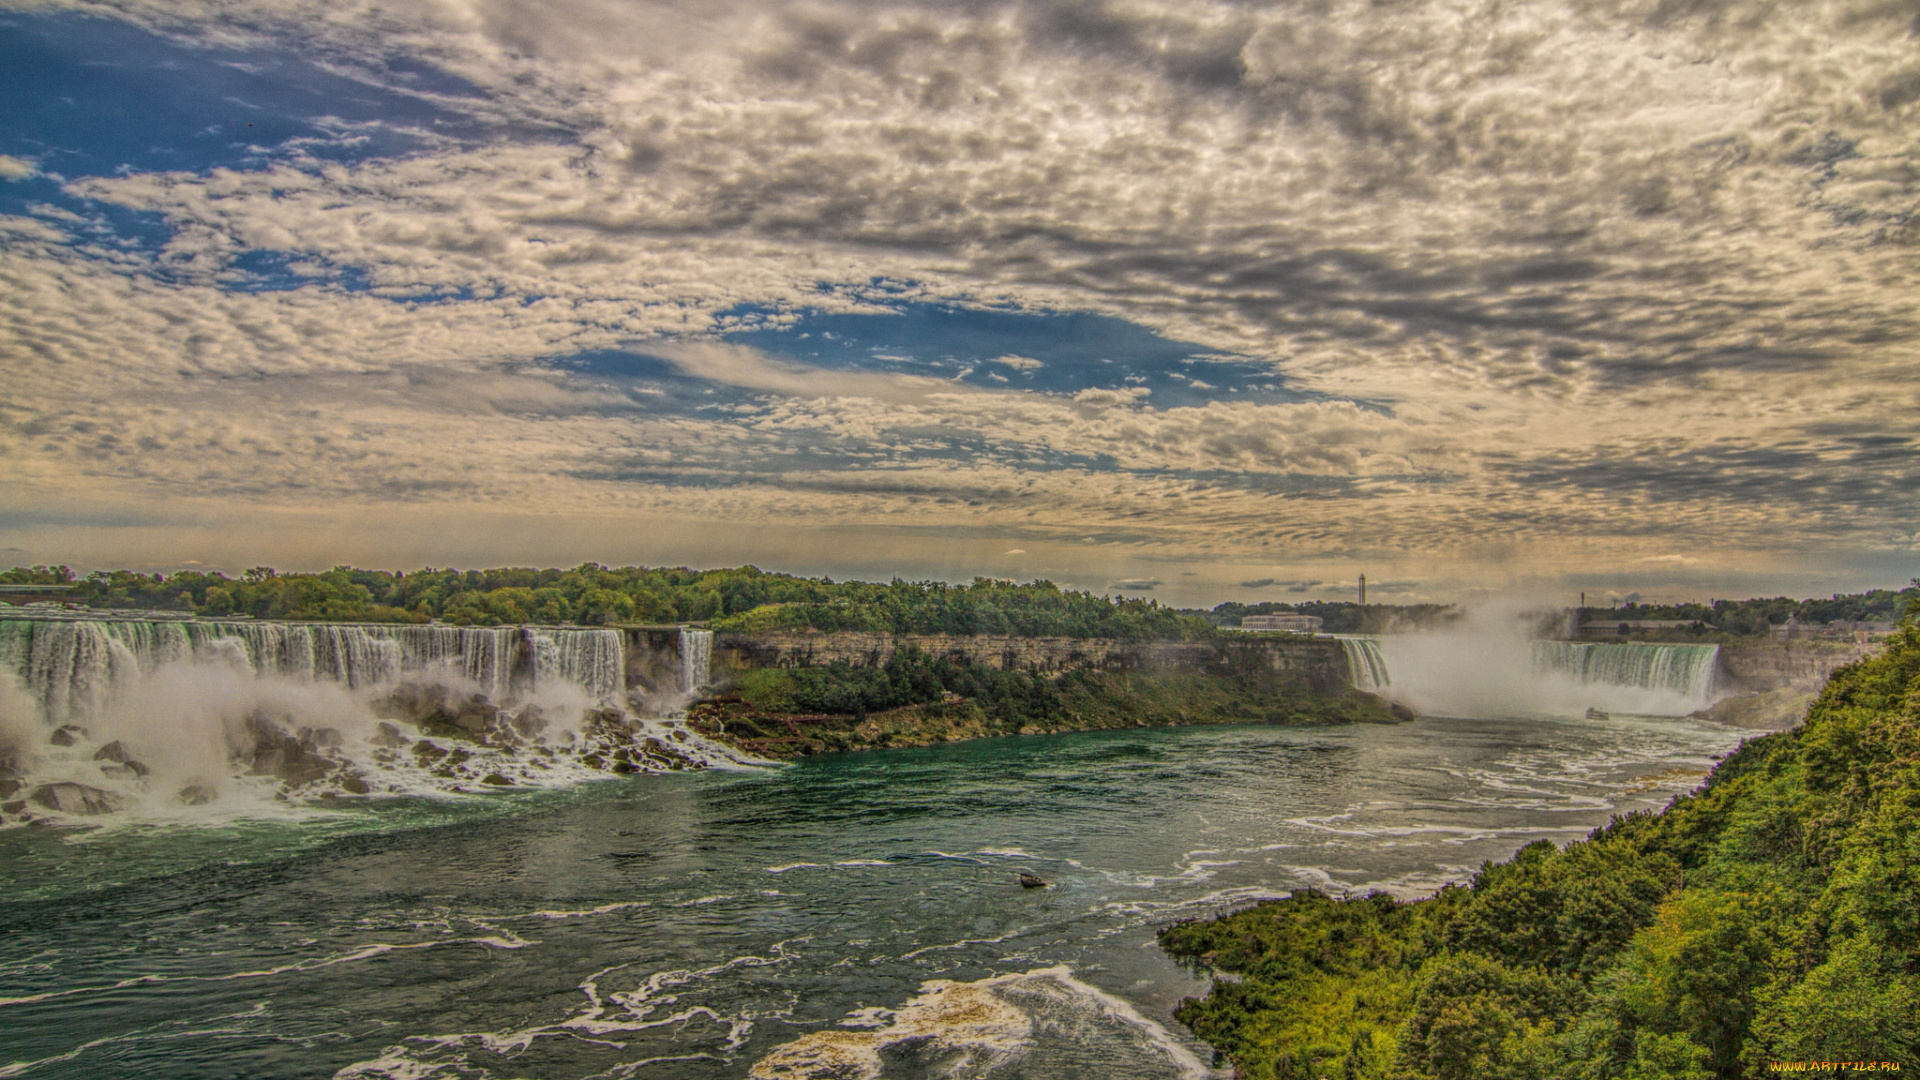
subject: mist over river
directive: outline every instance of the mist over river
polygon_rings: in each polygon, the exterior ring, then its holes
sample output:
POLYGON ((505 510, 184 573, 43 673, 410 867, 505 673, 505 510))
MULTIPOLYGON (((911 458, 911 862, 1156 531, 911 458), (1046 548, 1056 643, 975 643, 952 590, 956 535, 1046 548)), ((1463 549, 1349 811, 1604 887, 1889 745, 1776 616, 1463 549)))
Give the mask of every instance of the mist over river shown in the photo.
POLYGON ((1172 1008, 1207 985, 1156 948, 1155 928, 1302 887, 1420 895, 1538 838, 1567 842, 1620 812, 1660 806, 1736 745, 1739 733, 1689 719, 1427 719, 1398 726, 1181 728, 1012 738, 818 758, 768 770, 644 775, 514 794, 364 800, 338 809, 289 810, 283 819, 189 826, 118 821, 103 829, 19 828, 0 833, 0 1075, 42 1077, 799 1077, 803 1076, 1188 1077, 1210 1075, 1210 1054, 1171 1019, 1172 1008), (1023 891, 1021 869, 1055 884, 1023 891))

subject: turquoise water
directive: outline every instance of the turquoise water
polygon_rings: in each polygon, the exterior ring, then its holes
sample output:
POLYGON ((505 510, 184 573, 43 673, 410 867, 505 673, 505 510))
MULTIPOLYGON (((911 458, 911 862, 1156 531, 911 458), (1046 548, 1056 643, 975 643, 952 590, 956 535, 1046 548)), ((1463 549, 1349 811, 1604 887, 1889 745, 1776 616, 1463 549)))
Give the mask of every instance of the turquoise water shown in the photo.
POLYGON ((1329 729, 1193 728, 1018 738, 819 758, 761 772, 641 775, 559 791, 431 801, 379 800, 284 820, 208 827, 18 828, 0 834, 0 1075, 42 1077, 537 1077, 952 1076, 1150 1078, 1210 1075, 1208 1050, 1188 1039, 1170 1011, 1206 985, 1152 944, 1155 928, 1303 886, 1420 895, 1534 839, 1572 840, 1616 812, 1661 805, 1737 742, 1739 733, 1691 721, 1618 717, 1608 720, 1425 720, 1401 726, 1329 729), (1055 884, 1024 891, 1021 869, 1055 884))

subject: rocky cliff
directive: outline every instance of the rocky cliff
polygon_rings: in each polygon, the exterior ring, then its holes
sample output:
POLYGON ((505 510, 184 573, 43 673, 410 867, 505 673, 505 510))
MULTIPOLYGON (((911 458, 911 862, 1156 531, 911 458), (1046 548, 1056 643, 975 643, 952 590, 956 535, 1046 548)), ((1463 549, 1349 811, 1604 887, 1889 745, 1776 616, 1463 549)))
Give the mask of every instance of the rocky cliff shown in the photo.
POLYGON ((712 658, 715 680, 745 669, 798 667, 842 661, 860 667, 884 665, 897 650, 910 647, 929 655, 1001 670, 1056 674, 1080 670, 1165 672, 1208 675, 1255 668, 1299 674, 1316 689, 1333 693, 1350 685, 1344 650, 1338 641, 1321 638, 1233 638, 1208 641, 1125 641, 1055 637, 904 635, 850 632, 812 633, 722 633, 716 637, 712 658))
POLYGON ((1761 640, 1729 643, 1720 647, 1716 684, 1720 689, 1736 694, 1753 694, 1788 688, 1815 690, 1838 668, 1879 652, 1884 646, 1878 643, 1761 640))

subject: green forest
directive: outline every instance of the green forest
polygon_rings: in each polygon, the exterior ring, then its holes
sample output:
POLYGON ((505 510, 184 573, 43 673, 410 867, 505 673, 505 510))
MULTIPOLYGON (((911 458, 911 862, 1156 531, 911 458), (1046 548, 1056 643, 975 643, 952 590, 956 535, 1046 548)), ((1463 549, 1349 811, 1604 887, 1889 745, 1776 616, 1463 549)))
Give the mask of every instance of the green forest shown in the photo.
POLYGON ((570 569, 424 570, 395 572, 338 567, 322 573, 277 573, 268 567, 249 570, 237 579, 214 573, 145 574, 123 570, 97 571, 79 579, 66 567, 17 568, 0 574, 0 584, 74 584, 73 600, 100 608, 176 610, 204 616, 246 616, 265 619, 389 622, 441 621, 459 625, 555 624, 600 625, 702 622, 718 630, 848 630, 920 634, 998 634, 1139 640, 1205 637, 1214 632, 1210 623, 1151 601, 1066 590, 1044 580, 1024 584, 981 578, 962 586, 933 581, 845 582, 766 572, 753 567, 711 570, 584 565, 570 569))
MULTIPOLYGON (((1251 615, 1297 612, 1321 617, 1325 633, 1371 633, 1438 625, 1459 613, 1452 605, 1363 605, 1347 602, 1224 602, 1210 609, 1178 609, 1154 601, 1065 590, 1046 580, 1020 584, 982 577, 962 586, 933 581, 845 582, 767 572, 752 566, 723 569, 606 567, 591 563, 572 568, 385 571, 340 566, 321 573, 280 573, 261 566, 232 579, 218 572, 142 573, 117 569, 78 576, 65 566, 16 567, 0 573, 0 584, 73 585, 73 601, 104 608, 190 611, 198 615, 329 621, 416 622, 435 620, 462 625, 553 624, 597 625, 702 622, 719 629, 765 631, 845 630, 926 634, 1000 634, 1124 639, 1200 638, 1251 615)), ((1920 591, 1920 581, 1902 590, 1880 589, 1819 599, 1767 598, 1584 609, 1584 618, 1699 621, 1702 640, 1757 635, 1785 622, 1892 621, 1920 591)))
POLYGON ((1542 841, 1429 900, 1401 903, 1380 895, 1343 901, 1307 892, 1220 919, 1168 928, 1160 939, 1168 950, 1223 972, 1208 998, 1185 1003, 1178 1015, 1251 1080, 1656 1080, 1730 1080, 1768 1075, 1776 1062, 1897 1062, 1920 1068, 1920 632, 1912 625, 1917 603, 1885 652, 1836 672, 1801 728, 1750 740, 1715 769, 1702 787, 1659 813, 1624 816, 1564 850, 1542 841))
POLYGON ((1827 599, 1794 600, 1786 597, 1759 598, 1744 600, 1715 600, 1704 603, 1662 604, 1631 603, 1605 609, 1597 608, 1582 609, 1584 619, 1667 620, 1697 622, 1734 637, 1767 633, 1770 627, 1786 623, 1791 617, 1801 623, 1854 622, 1892 622, 1898 620, 1909 603, 1920 596, 1920 578, 1903 590, 1878 589, 1856 594, 1836 594, 1827 599))

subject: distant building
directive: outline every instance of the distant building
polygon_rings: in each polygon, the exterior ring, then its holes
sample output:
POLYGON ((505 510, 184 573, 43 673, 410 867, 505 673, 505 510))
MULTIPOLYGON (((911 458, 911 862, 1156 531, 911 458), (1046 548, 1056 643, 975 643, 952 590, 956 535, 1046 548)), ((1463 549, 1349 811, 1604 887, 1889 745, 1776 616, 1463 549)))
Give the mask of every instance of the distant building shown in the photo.
POLYGON ((1246 616, 1241 620, 1240 629, 1255 631, 1272 631, 1313 632, 1318 630, 1323 621, 1321 617, 1295 613, 1246 616))
POLYGON ((1636 631, 1665 630, 1700 627, 1706 629, 1714 629, 1713 624, 1705 623, 1696 620, 1590 619, 1579 624, 1580 636, 1586 637, 1612 635, 1628 635, 1636 631))
POLYGON ((1771 637, 1781 640, 1850 640, 1863 643, 1881 639, 1892 633, 1898 624, 1890 622, 1840 620, 1824 623, 1801 623, 1796 616, 1789 616, 1788 622, 1770 627, 1771 637))

